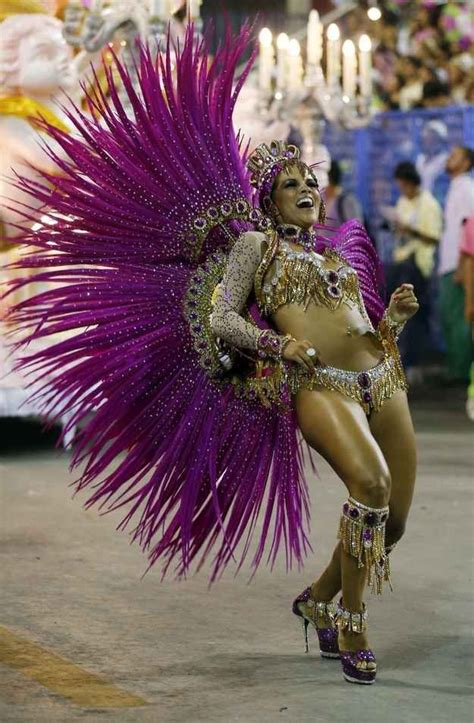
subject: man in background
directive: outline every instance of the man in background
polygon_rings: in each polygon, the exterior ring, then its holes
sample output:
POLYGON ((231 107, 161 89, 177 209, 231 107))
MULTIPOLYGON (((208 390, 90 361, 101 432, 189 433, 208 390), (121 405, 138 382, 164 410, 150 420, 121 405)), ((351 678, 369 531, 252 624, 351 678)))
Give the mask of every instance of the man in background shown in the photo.
POLYGON ((455 146, 447 159, 446 170, 451 178, 444 211, 444 230, 441 241, 439 259, 440 295, 439 299, 441 324, 446 348, 446 361, 448 381, 463 383, 468 379, 471 360, 471 333, 464 314, 464 288, 456 276, 459 261, 463 227, 468 218, 474 214, 474 180, 470 174, 474 166, 474 149, 463 146, 455 146))
POLYGON ((392 255, 392 264, 388 270, 387 277, 388 292, 390 293, 404 281, 414 285, 420 304, 420 311, 401 337, 400 346, 409 381, 413 383, 422 381, 421 363, 430 346, 430 315, 432 310, 431 289, 430 281, 434 272, 436 248, 441 235, 442 225, 442 208, 429 190, 422 188, 420 175, 411 161, 405 161, 398 164, 393 175, 400 192, 400 197, 395 207, 392 219, 398 239, 392 255))
POLYGON ((363 215, 360 202, 354 194, 344 189, 341 184, 342 180, 342 173, 340 163, 336 160, 332 160, 328 174, 328 183, 325 188, 323 193, 326 206, 326 216, 328 227, 338 227, 347 221, 355 218, 363 221, 363 215))

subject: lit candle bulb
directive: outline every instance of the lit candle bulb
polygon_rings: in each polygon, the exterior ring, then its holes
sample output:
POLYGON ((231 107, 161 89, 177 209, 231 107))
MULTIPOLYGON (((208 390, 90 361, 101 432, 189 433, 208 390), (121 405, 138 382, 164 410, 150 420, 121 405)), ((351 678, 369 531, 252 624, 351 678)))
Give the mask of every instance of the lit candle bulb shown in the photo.
POLYGON ((323 26, 320 20, 318 10, 312 9, 309 14, 307 29, 307 60, 308 64, 316 65, 320 65, 322 56, 323 26))
POLYGON ((356 83, 356 49, 354 43, 349 39, 344 41, 342 46, 343 62, 343 91, 344 95, 351 99, 355 97, 356 83))
POLYGON ((259 87, 261 91, 267 92, 271 90, 271 84, 274 61, 274 55, 272 42, 273 38, 271 31, 267 28, 262 28, 259 34, 259 64, 258 68, 259 74, 259 87))
POLYGON ((285 86, 285 67, 289 38, 286 33, 280 33, 277 38, 276 44, 277 46, 277 72, 276 85, 278 90, 284 90, 285 86))
POLYGON ((327 83, 329 87, 336 85, 339 81, 340 71, 340 32, 338 27, 335 23, 331 23, 328 28, 327 33, 327 83))
POLYGON ((359 40, 359 57, 360 79, 360 91, 362 96, 366 98, 372 96, 372 58, 371 53, 372 45, 369 35, 362 34, 359 40))
POLYGON ((187 13, 191 20, 196 20, 200 18, 200 10, 201 0, 188 0, 187 5, 187 13))
POLYGON ((295 39, 291 39, 288 44, 287 55, 287 81, 286 86, 289 91, 298 91, 302 86, 303 76, 303 70, 300 43, 295 39))

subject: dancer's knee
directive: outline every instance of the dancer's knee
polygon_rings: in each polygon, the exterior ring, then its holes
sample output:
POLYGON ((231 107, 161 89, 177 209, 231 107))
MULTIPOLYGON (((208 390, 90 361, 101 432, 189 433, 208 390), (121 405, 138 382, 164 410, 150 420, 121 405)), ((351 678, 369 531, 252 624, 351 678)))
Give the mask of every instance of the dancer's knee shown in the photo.
POLYGON ((390 494, 391 480, 388 470, 380 469, 367 470, 363 473, 355 476, 355 478, 351 479, 348 484, 350 490, 351 496, 362 503, 372 507, 382 507, 387 506, 390 494))

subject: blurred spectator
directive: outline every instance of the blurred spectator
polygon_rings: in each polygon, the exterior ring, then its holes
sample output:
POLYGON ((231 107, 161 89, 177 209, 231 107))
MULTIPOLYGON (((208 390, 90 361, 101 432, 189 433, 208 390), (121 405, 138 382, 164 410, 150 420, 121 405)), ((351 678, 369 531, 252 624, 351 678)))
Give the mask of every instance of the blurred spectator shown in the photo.
MULTIPOLYGON (((398 58, 397 45, 397 16, 384 10, 381 21, 376 23, 374 31, 375 37, 375 43, 373 60, 377 78, 377 83, 383 92, 387 93, 395 74, 395 66, 398 58)), ((356 33, 361 32, 357 28, 356 33)))
POLYGON ((382 111, 395 110, 399 110, 400 106, 400 93, 403 83, 401 76, 395 74, 386 80, 386 89, 379 93, 380 108, 382 111))
POLYGON ((445 107, 451 104, 450 91, 448 85, 439 80, 435 79, 436 80, 429 80, 423 84, 421 101, 420 103, 421 107, 427 108, 440 107, 445 107))
POLYGON ((332 160, 328 176, 329 182, 324 191, 324 199, 326 206, 326 215, 328 225, 338 227, 345 222, 353 218, 363 220, 362 208, 358 200, 354 194, 344 190, 341 184, 342 176, 340 165, 337 160, 332 160))
POLYGON ((416 168, 421 178, 421 182, 422 188, 434 192, 435 185, 437 180, 445 171, 446 162, 449 154, 446 147, 448 132, 447 126, 441 120, 430 120, 424 124, 421 134, 421 145, 422 151, 416 159, 416 168))
POLYGON ((431 310, 430 281, 435 265, 435 251, 441 235, 442 225, 442 211, 440 205, 429 191, 421 188, 421 178, 413 163, 405 161, 398 164, 393 175, 400 192, 400 197, 395 207, 392 219, 398 240, 393 252, 393 262, 387 271, 387 289, 389 294, 402 283, 407 282, 413 284, 420 303, 420 310, 401 338, 401 351, 410 381, 421 381, 420 374, 415 374, 414 369, 419 366, 425 353, 430 345, 429 323, 431 310))
POLYGON ((442 9, 440 6, 428 7, 420 5, 417 9, 411 25, 410 42, 411 53, 416 56, 422 58, 428 49, 435 52, 441 38, 441 33, 438 24, 442 9))
POLYGON ((449 187, 444 213, 445 225, 440 246, 439 273, 440 277, 440 312, 442 328, 446 346, 446 357, 448 378, 454 382, 467 380, 471 361, 471 332, 464 316, 464 288, 459 282, 459 277, 456 273, 459 262, 463 225, 470 216, 474 215, 474 179, 469 175, 474 165, 474 149, 462 146, 455 146, 447 159, 446 169, 452 179, 449 187))
POLYGON ((466 409, 467 415, 470 420, 474 422, 474 314, 474 214, 466 220, 463 226, 460 253, 460 259, 456 276, 458 281, 462 284, 464 291, 464 311, 465 319, 470 328, 471 334, 471 354, 470 381, 467 392, 466 409))
POLYGON ((426 108, 473 102, 474 90, 474 28, 471 2, 417 2, 413 0, 381 0, 382 19, 374 24, 372 34, 375 40, 374 59, 375 81, 382 110, 402 109, 408 110, 419 105, 426 108), (436 82, 444 83, 445 86, 427 85, 423 96, 423 85, 436 82))
POLYGON ((439 79, 437 74, 433 67, 429 65, 423 65, 420 69, 419 75, 424 87, 427 82, 432 81, 438 81, 439 79))
POLYGON ((399 95, 399 104, 401 110, 408 110, 415 106, 422 98, 423 87, 419 73, 422 63, 416 56, 408 56, 400 59, 398 66, 403 82, 399 95))
POLYGON ((451 96, 454 103, 461 104, 466 103, 466 93, 468 85, 471 79, 471 75, 473 67, 473 62, 472 57, 469 53, 464 53, 451 59, 447 65, 447 74, 451 89, 451 96))

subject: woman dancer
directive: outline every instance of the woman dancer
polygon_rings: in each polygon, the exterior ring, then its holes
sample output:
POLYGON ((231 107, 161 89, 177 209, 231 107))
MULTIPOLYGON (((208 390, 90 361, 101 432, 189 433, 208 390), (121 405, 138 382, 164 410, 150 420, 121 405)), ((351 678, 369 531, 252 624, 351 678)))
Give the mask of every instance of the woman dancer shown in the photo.
MULTIPOLYGON (((279 143, 260 147, 247 161, 232 127, 232 109, 251 62, 233 90, 233 73, 249 43, 250 29, 227 41, 211 63, 204 43, 195 43, 191 27, 173 66, 170 49, 156 64, 147 50, 142 52, 137 93, 125 69, 118 64, 121 81, 127 90, 134 117, 124 112, 111 70, 107 71, 111 96, 90 96, 91 118, 78 110, 69 117, 78 132, 68 135, 43 123, 63 150, 64 158, 51 154, 63 173, 38 184, 22 178, 16 183, 50 209, 54 225, 24 225, 23 243, 37 248, 17 265, 29 271, 29 278, 12 283, 12 290, 35 281, 49 281, 48 291, 25 300, 11 310, 10 319, 23 331, 21 367, 34 375, 51 420, 69 413, 70 427, 79 426, 71 466, 83 465, 76 488, 94 487, 87 504, 101 503, 101 508, 129 507, 122 526, 138 515, 133 534, 153 562, 164 559, 164 574, 173 564, 177 575, 186 575, 195 560, 200 567, 213 550, 211 581, 233 560, 241 567, 250 549, 260 510, 263 518, 251 566, 257 569, 268 543, 271 564, 283 544, 288 565, 302 562, 307 551, 308 494, 303 472, 299 427, 306 440, 329 460, 351 493, 342 513, 339 544, 329 567, 317 583, 295 602, 295 612, 317 627, 323 649, 338 655, 329 602, 342 586, 342 606, 336 611, 346 679, 369 683, 375 679, 373 657, 367 648, 362 590, 367 579, 378 591, 389 574, 384 535, 389 510, 389 545, 400 536, 411 498, 414 461, 412 430, 406 405, 404 378, 395 344, 397 327, 417 309, 411 287, 398 290, 382 320, 383 305, 377 290, 377 260, 371 243, 358 221, 347 224, 327 243, 313 227, 322 213, 316 181, 294 147, 279 143), (28 351, 29 342, 42 341, 40 352, 28 351)), ((25 210, 25 221, 38 220, 33 211, 25 210)))
MULTIPOLYGON (((261 145, 249 160, 251 179, 273 231, 266 233, 245 232, 234 246, 212 317, 212 328, 218 336, 238 348, 250 347, 264 353, 275 344, 276 354, 284 360, 301 432, 310 446, 325 457, 346 486, 350 496, 343 508, 339 543, 325 572, 294 601, 293 611, 303 619, 306 636, 308 623, 312 623, 318 631, 322 656, 338 657, 337 635, 331 623, 335 611, 331 602, 342 586, 342 601, 336 612, 345 678, 352 682, 371 683, 375 678, 375 659, 367 644, 367 615, 362 597, 366 580, 380 593, 383 579, 389 580, 388 553, 402 536, 413 493, 416 459, 414 433, 407 402, 406 386, 395 342, 402 325, 416 312, 418 305, 411 285, 405 283, 393 294, 388 308, 376 330, 369 319, 359 289, 357 275, 341 256, 326 246, 322 254, 317 253, 318 237, 314 228, 325 212, 312 170, 300 161, 297 148, 274 141, 271 146, 261 145), (238 316, 253 288, 262 314, 269 318, 280 335, 258 330, 238 316)), ((342 230, 347 235, 362 233, 357 221, 342 230)))

